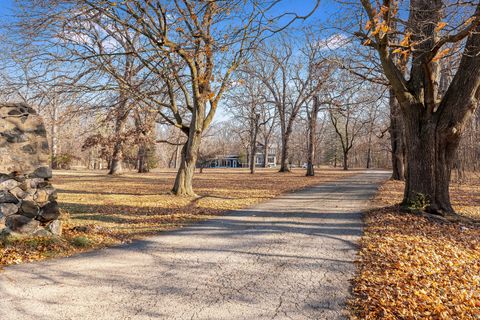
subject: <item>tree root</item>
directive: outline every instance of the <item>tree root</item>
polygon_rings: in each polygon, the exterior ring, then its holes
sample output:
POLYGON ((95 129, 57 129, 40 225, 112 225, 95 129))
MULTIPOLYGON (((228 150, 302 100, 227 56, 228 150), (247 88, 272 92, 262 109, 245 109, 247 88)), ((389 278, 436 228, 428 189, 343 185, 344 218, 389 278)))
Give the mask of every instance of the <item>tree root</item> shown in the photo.
POLYGON ((408 211, 412 213, 426 218, 433 221, 447 223, 460 223, 468 225, 479 226, 480 228, 480 220, 475 219, 463 216, 454 212, 448 212, 450 213, 443 212, 439 213, 439 212, 432 213, 427 211, 416 209, 409 209, 408 211))

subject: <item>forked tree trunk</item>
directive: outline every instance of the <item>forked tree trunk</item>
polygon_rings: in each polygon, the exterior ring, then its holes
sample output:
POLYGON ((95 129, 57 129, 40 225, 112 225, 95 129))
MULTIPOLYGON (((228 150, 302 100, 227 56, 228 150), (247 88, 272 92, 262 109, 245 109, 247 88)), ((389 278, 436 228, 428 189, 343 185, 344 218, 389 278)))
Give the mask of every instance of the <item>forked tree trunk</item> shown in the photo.
POLYGON ((391 180, 399 180, 403 181, 405 178, 405 159, 406 155, 404 127, 401 112, 400 107, 397 101, 394 96, 394 92, 390 91, 390 130, 389 128, 391 143, 392 174, 391 180))
POLYGON ((189 130, 187 141, 182 148, 180 164, 172 192, 176 195, 196 196, 193 190, 193 179, 195 171, 200 145, 201 144, 202 130, 195 128, 202 128, 204 116, 204 108, 199 108, 199 115, 194 115, 189 130))

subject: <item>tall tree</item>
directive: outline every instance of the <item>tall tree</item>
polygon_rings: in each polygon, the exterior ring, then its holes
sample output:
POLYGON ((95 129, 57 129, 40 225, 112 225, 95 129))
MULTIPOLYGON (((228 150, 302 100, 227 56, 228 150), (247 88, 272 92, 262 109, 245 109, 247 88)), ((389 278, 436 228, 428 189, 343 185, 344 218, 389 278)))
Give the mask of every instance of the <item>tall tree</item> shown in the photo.
POLYGON ((400 106, 405 129, 405 135, 407 160, 406 181, 403 204, 408 205, 417 201, 418 197, 427 197, 429 204, 426 208, 428 212, 447 216, 455 214, 449 196, 449 188, 452 168, 459 143, 466 124, 476 110, 480 96, 480 3, 449 3, 438 0, 412 0, 404 2, 385 1, 381 4, 367 0, 360 0, 363 10, 367 17, 365 26, 355 34, 362 39, 363 44, 375 50, 385 75, 400 106), (461 59, 455 74, 444 92, 440 91, 441 59, 452 54, 460 55, 461 59), (408 61, 409 71, 404 73, 398 63, 399 55, 401 60, 408 61), (456 50, 452 44, 460 44, 461 50, 456 50), (408 20, 404 19, 403 12, 408 12, 408 20), (403 23, 393 24, 392 20, 398 20, 403 23), (398 39, 390 35, 403 35, 398 39))
MULTIPOLYGON (((163 80, 168 90, 169 102, 153 101, 165 109, 158 112, 166 121, 182 130, 188 139, 182 149, 182 157, 172 192, 178 195, 195 195, 192 185, 193 176, 201 141, 202 134, 210 125, 216 112, 219 102, 229 85, 231 75, 244 61, 249 50, 261 40, 265 32, 271 34, 273 24, 285 18, 283 14, 277 17, 267 14, 279 1, 270 2, 244 1, 181 0, 169 1, 153 0, 107 1, 101 2, 82 0, 93 10, 105 17, 125 26, 129 29, 140 33, 147 43, 150 50, 135 51, 134 54, 138 56, 149 70, 163 80)), ((286 24, 287 26, 300 17, 293 15, 286 24)))
POLYGON ((315 70, 313 66, 318 57, 321 48, 317 46, 310 46, 307 44, 308 49, 300 51, 299 55, 294 54, 293 45, 289 40, 284 37, 279 40, 275 40, 276 46, 271 46, 266 45, 256 52, 254 56, 254 61, 247 72, 253 77, 261 81, 268 90, 268 94, 269 102, 273 104, 277 110, 278 118, 281 134, 281 147, 280 172, 286 172, 290 171, 289 162, 289 144, 295 122, 302 109, 305 104, 317 90, 317 79, 314 74, 315 70))

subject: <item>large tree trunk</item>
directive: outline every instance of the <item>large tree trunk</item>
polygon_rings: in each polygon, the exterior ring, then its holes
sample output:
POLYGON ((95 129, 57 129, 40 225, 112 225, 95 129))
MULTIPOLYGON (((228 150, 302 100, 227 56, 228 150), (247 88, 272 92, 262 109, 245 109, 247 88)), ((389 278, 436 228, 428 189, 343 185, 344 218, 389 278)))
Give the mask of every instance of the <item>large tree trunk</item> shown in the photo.
POLYGON ((308 151, 307 158, 307 169, 306 176, 314 176, 315 174, 314 170, 315 152, 315 145, 316 132, 317 122, 319 107, 319 103, 318 99, 315 95, 313 98, 313 106, 311 112, 309 116, 309 123, 307 153, 308 151))
POLYGON ((201 134, 194 134, 192 138, 188 140, 182 148, 180 166, 178 170, 174 186, 172 192, 176 195, 181 195, 194 196, 196 195, 193 190, 193 178, 195 170, 197 159, 199 149, 201 140, 201 134))
MULTIPOLYGON (((451 176, 451 172, 455 159, 456 153, 460 139, 460 134, 447 134, 452 128, 446 129, 433 117, 428 117, 426 121, 423 112, 413 112, 405 116, 405 126, 407 157, 406 183, 404 195, 403 205, 414 207, 424 207, 428 211, 435 214, 446 215, 454 213, 450 200, 449 193, 449 188, 451 176)), ((420 109, 418 105, 413 105, 412 108, 420 109)), ((457 123, 456 128, 461 131, 461 127, 457 123)))
POLYGON ((122 174, 123 170, 122 165, 123 154, 122 150, 123 146, 123 140, 126 126, 127 118, 127 113, 117 119, 115 130, 115 142, 110 163, 109 170, 108 174, 113 175, 122 174))
POLYGON ((172 192, 176 195, 196 196, 193 190, 193 179, 202 137, 202 130, 204 127, 204 123, 206 102, 197 101, 196 111, 193 115, 188 131, 188 139, 182 148, 180 164, 172 192))
POLYGON ((392 176, 391 179, 394 180, 399 180, 403 181, 405 178, 405 152, 406 154, 405 141, 404 128, 401 111, 400 107, 392 91, 390 91, 390 129, 389 129, 391 141, 392 176))

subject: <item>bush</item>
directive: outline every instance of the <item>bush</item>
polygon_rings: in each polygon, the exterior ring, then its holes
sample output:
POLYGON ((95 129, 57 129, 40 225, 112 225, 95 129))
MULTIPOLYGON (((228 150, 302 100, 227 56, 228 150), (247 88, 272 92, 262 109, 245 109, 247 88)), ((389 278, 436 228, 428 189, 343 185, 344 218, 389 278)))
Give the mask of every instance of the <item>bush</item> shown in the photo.
POLYGON ((87 247, 91 246, 92 242, 90 239, 84 236, 78 236, 73 238, 72 237, 71 244, 77 247, 87 247))

